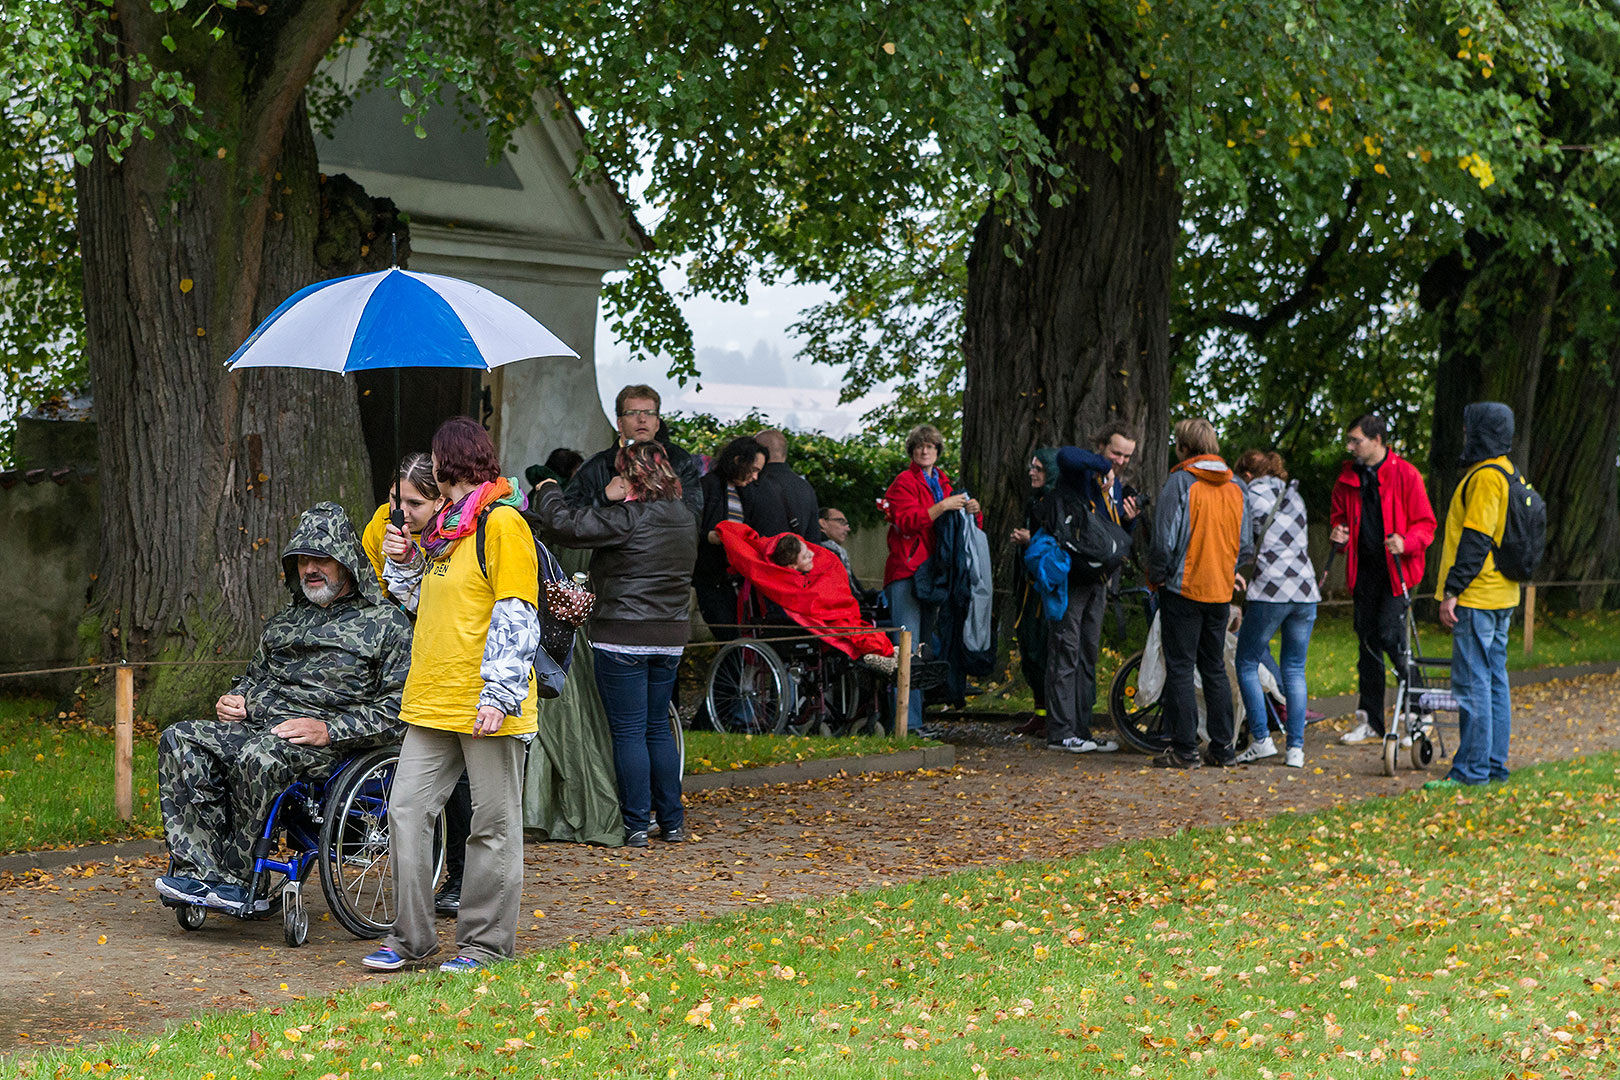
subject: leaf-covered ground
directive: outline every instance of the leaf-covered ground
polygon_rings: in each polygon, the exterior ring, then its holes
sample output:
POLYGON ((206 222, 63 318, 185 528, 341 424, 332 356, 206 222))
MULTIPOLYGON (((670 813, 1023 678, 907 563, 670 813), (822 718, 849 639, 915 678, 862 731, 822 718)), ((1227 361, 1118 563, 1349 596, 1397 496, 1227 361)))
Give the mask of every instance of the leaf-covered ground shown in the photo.
MULTIPOLYGON (((697 793, 689 799, 689 819, 698 840, 680 847, 655 846, 645 853, 611 852, 574 845, 529 845, 519 945, 532 966, 544 957, 536 951, 578 942, 582 954, 601 958, 598 970, 624 942, 597 944, 619 931, 673 933, 639 949, 648 955, 672 951, 689 939, 705 942, 701 961, 712 966, 723 953, 766 959, 801 972, 800 950, 819 963, 850 959, 844 944, 836 955, 797 940, 807 934, 834 944, 833 924, 870 928, 866 914, 894 929, 874 900, 835 898, 861 890, 926 881, 917 891, 881 898, 892 909, 909 897, 929 906, 936 924, 922 950, 895 954, 882 976, 876 959, 848 970, 868 969, 862 981, 844 980, 840 993, 862 988, 866 1002, 876 992, 879 1004, 899 994, 883 978, 913 989, 922 960, 944 932, 953 935, 945 944, 965 964, 976 954, 958 948, 969 933, 979 942, 1009 917, 991 922, 988 906, 964 914, 954 906, 965 891, 981 906, 990 892, 1024 914, 1011 918, 1044 931, 1025 942, 998 938, 995 965, 950 970, 976 973, 953 998, 939 988, 940 1001, 957 1001, 948 1015, 926 1006, 932 1016, 950 1016, 944 1028, 908 1015, 902 1023, 930 1033, 926 1039, 909 1034, 920 1046, 967 1028, 970 1006, 988 1009, 976 1022, 983 1031, 997 1008, 1050 1034, 1065 1026, 1081 1038, 1075 1019, 1045 1019, 1058 1001, 1090 988, 1109 1009, 1117 1007, 1116 993, 1130 993, 1132 1023, 1153 1029, 1128 1038, 1170 1035, 1185 1043, 1179 1023, 1203 1023, 1207 1035, 1230 1019, 1270 1038, 1283 1029, 1275 1016, 1266 1015, 1273 1033, 1241 1016, 1255 1005, 1200 1020, 1186 1003, 1166 1017, 1162 994, 1180 1003, 1183 992, 1217 999, 1191 985, 1187 973, 1218 965, 1226 973, 1221 1008, 1245 985, 1238 974, 1271 961, 1248 958, 1262 936, 1267 957, 1292 948, 1328 958, 1308 971, 1315 983, 1278 984, 1276 1010, 1299 1010, 1304 997, 1290 1002, 1283 994, 1348 993, 1336 984, 1352 976, 1372 987, 1365 969, 1348 966, 1361 959, 1333 942, 1341 933, 1356 948, 1378 947, 1373 960, 1399 958, 1412 939, 1378 945, 1374 935, 1400 932, 1397 903, 1424 903, 1412 881, 1439 881, 1447 888, 1497 896, 1515 876, 1506 871, 1459 886, 1445 875, 1493 873, 1508 865, 1496 857, 1477 811, 1450 802, 1439 812, 1436 803, 1376 803, 1360 816, 1361 832, 1348 824, 1328 838, 1285 820, 1275 834, 1262 822, 1276 815, 1342 806, 1371 796, 1410 793, 1424 777, 1405 770, 1394 779, 1381 777, 1375 751, 1329 744, 1336 732, 1312 727, 1305 771, 1267 764, 1236 770, 1170 774, 1145 768, 1145 758, 1128 754, 1074 757, 1014 746, 961 749, 956 769, 883 777, 852 777, 767 788, 697 793), (1132 914, 1116 900, 1086 915, 1065 913, 1044 899, 1033 909, 1001 891, 999 873, 1040 883, 1045 875, 1025 865, 1027 861, 1075 860, 1060 894, 1078 912, 1087 893, 1137 895, 1145 909, 1160 908, 1150 921, 1142 910, 1116 927, 1112 918, 1132 914), (1107 948, 1116 965, 1083 980, 1070 963, 1085 952, 1063 947, 1027 916, 1048 909, 1085 930, 1088 950, 1107 948), (1445 835, 1424 841, 1393 814, 1455 814, 1466 844, 1450 854, 1440 852, 1445 835), (1188 897, 1226 904, 1229 911, 1210 924, 1208 943, 1198 930, 1174 921, 1188 897), (1119 841, 1165 838, 1189 827, 1236 826, 1231 845, 1222 836, 1174 840, 1162 847, 1119 849, 1119 841), (1137 980, 1136 969, 1119 966, 1120 958, 1151 958, 1154 982, 1169 977, 1180 989, 1114 980, 1115 967, 1137 980), (775 929, 757 953, 740 946, 739 928, 752 930, 756 919, 775 929), (1286 913, 1269 919, 1269 933, 1246 922, 1247 905, 1263 903, 1269 911, 1286 913), (1094 866, 1133 867, 1129 880, 1079 871, 1094 866), (739 913, 743 921, 711 936, 710 921, 739 913), (1169 937, 1147 949, 1136 942, 1148 934, 1194 934, 1186 939, 1169 937), (1156 860, 1174 871, 1161 878, 1143 877, 1156 860), (1333 982, 1325 981, 1328 961, 1346 966, 1333 982), (967 874, 948 885, 930 880, 955 871, 967 874), (1380 922, 1376 927, 1362 900, 1371 897, 1380 922), (1050 950, 1045 963, 1033 965, 1036 947, 1050 950), (1213 942, 1228 958, 1205 959, 1213 942), (804 908, 834 911, 834 915, 803 916, 804 908), (1395 845, 1410 842, 1411 855, 1396 854, 1395 845), (1377 815, 1385 815, 1382 835, 1373 830, 1377 815), (788 920, 796 923, 792 937, 782 933, 788 920), (1012 962, 1021 956, 1032 963, 1025 968, 1012 962), (1165 928, 1153 928, 1159 918, 1171 920, 1165 928), (980 929, 955 926, 977 920, 980 929), (1195 872, 1197 889, 1187 892, 1195 872)), ((369 1000, 394 1000, 396 979, 366 973, 357 962, 371 946, 348 937, 334 922, 320 920, 323 905, 317 897, 310 945, 293 951, 281 944, 279 923, 229 924, 211 917, 202 931, 186 935, 155 901, 149 882, 160 869, 154 857, 131 864, 99 864, 0 877, 0 946, 9 962, 0 966, 0 1048, 22 1048, 100 1041, 125 1030, 150 1043, 164 1024, 181 1020, 193 1010, 260 1010, 260 1018, 247 1023, 266 1040, 286 1027, 315 1022, 323 1010, 291 1014, 346 987, 369 1000), (296 1025, 279 1021, 282 1014, 297 1017, 296 1025)), ((1515 695, 1520 719, 1513 760, 1517 766, 1620 748, 1620 678, 1606 677, 1528 688, 1515 695)), ((1578 799, 1542 824, 1503 834, 1526 850, 1510 856, 1542 883, 1558 882, 1551 870, 1574 866, 1562 854, 1562 838, 1601 834, 1589 830, 1609 827, 1605 820, 1577 821, 1586 812, 1578 799)), ((249 1076, 253 1068, 220 1057, 206 1068, 191 1051, 148 1071, 146 1075, 249 1076)), ((1558 922, 1559 932, 1587 934, 1580 947, 1595 956, 1615 953, 1602 934, 1611 924, 1575 903, 1575 910, 1596 924, 1558 922)), ((1554 982, 1543 972, 1564 962, 1545 939, 1533 941, 1550 956, 1547 962, 1534 961, 1532 952, 1516 951, 1523 973, 1550 987, 1554 982)), ((1363 1029, 1345 1023, 1364 996, 1331 999, 1334 1022, 1353 1035, 1345 1050, 1382 1048, 1355 1040, 1363 1029)), ((686 981, 693 972, 688 964, 679 979, 686 1005, 669 1029, 689 1038, 699 1034, 684 1024, 685 1013, 701 1004, 701 985, 686 981)), ((808 1015, 793 1021, 808 1052, 829 1038, 824 1032, 808 1043, 817 1010, 830 1005, 793 981, 798 996, 819 1002, 808 1015)), ((725 1012, 734 993, 741 1001, 774 984, 763 982, 744 992, 741 983, 709 1002, 717 1029, 732 1022, 725 1012)), ((563 1051, 531 1023, 501 1036, 547 1045, 543 1056, 555 1062, 563 1051)), ((1523 802, 1500 805, 1491 821, 1549 815, 1554 809, 1523 802)), ((934 1075, 941 1070, 919 1064, 929 1057, 899 1053, 904 1040, 896 1037, 897 1050, 879 1044, 913 1073, 934 1075)), ((1509 915, 1516 922, 1555 916, 1542 899, 1527 911, 1518 899, 1509 915)), ((849 1045, 870 1063, 869 1075, 900 1070, 870 1056, 878 1052, 859 1039, 849 1045)), ((1089 1040, 1109 1050, 1094 1062, 1128 1072, 1110 1057, 1119 1047, 1088 1031, 1089 1040)), ((1027 1075, 1027 1064, 1010 1058, 992 1065, 997 1075, 1027 1075)), ((1601 857, 1592 853, 1586 893, 1595 901, 1601 857)), ((552 995, 554 1015, 560 1007, 557 992, 541 979, 527 988, 532 996, 552 995)), ((1567 1009, 1547 1007, 1536 1015, 1556 1028, 1567 1009)), ((1531 943, 1512 937, 1508 924, 1492 923, 1492 932, 1511 939, 1515 951, 1531 943)), ((298 1048, 290 1065, 332 1036, 329 1023, 320 1039, 298 1048)), ((970 1034, 978 1052, 1001 1045, 989 1035, 970 1034)), ((866 931, 859 946, 899 947, 866 931)), ((952 1058, 965 1076, 985 1057, 952 1058)), ((638 1031, 648 1038, 655 1015, 638 1013, 638 1031)), ((1164 1075, 1177 1059, 1163 1057, 1146 1075, 1164 1075)), ((364 1052, 339 1069, 318 1068, 310 1075, 351 1071, 364 1052)), ((527 1054, 524 1050, 524 1075, 546 1075, 527 1054)), ((1490 798, 1525 799, 1515 784, 1490 798)), ((755 1061, 754 1076, 788 1070, 755 1061)), ((1353 1075, 1346 1059, 1326 1071, 1335 1076, 1353 1075)), ((1423 1074, 1441 1062, 1425 1049, 1423 1074)), ((1261 1062, 1279 1075, 1290 1069, 1264 1058, 1261 1062)), ((83 1053, 71 1059, 75 1070, 92 1057, 83 1053)), ((1510 1000, 1519 1000, 1525 990, 1509 984, 1510 1000)), ((830 1017, 848 1028, 851 1019, 834 1011, 830 1017)), ((440 933, 448 946, 452 929, 445 921, 440 933)), ((833 992, 830 984, 817 983, 815 995, 833 992)), ((1328 1002, 1320 999, 1312 1016, 1328 1011, 1328 1002)), ((1398 1066, 1386 1061, 1379 1066, 1398 1076, 1398 1066)), ((1460 946, 1460 959, 1481 966, 1460 946)), ((610 1031, 605 1026, 589 1038, 602 1040, 610 1031)), ((278 1047, 276 1058, 262 1061, 283 1068, 278 1047)), ((1105 1030, 1115 1039, 1113 1012, 1108 1023, 1105 1030)), ((718 1070, 726 1064, 697 1056, 718 1070)), ((1066 1034, 1057 1049, 1073 1048, 1066 1034)), ((1596 805, 1596 811, 1613 817, 1612 809, 1596 805)), ((967 1054, 965 1041, 952 1054, 967 1054)), ((1573 896, 1578 877, 1567 882, 1573 896)), ((1393 1039, 1397 1029, 1376 1036, 1393 1039)), ((663 1076, 669 1065, 650 1070, 663 1076)), ((552 958, 549 971, 564 961, 552 958)))
POLYGON ((18 1075, 105 1073, 151 1077, 426 1075, 995 1076, 1598 1076, 1613 1065, 1620 896, 1620 754, 1611 753, 1523 771, 1509 783, 1459 796, 1415 793, 1304 815, 1191 831, 1065 860, 988 869, 545 950, 478 977, 402 976, 266 1011, 209 1016, 168 1035, 28 1060, 18 1075))

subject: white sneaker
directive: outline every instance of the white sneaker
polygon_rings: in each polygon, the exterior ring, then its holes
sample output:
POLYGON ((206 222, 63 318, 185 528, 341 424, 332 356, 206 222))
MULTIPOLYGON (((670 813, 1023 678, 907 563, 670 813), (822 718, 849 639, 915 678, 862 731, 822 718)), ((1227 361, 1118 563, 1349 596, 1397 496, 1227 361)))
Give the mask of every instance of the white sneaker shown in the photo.
POLYGON ((1277 755, 1278 752, 1272 739, 1268 737, 1262 740, 1251 742, 1249 746, 1237 755, 1234 761, 1238 764, 1247 764, 1277 755))
POLYGON ((1286 750, 1284 763, 1287 767, 1294 768, 1303 768, 1304 762, 1303 748, 1297 747, 1291 747, 1286 750))
POLYGON ((1119 748, 1118 743, 1111 740, 1102 740, 1086 739, 1081 741, 1081 745, 1077 752, 1082 753, 1109 753, 1116 752, 1119 748))
POLYGON ((1400 736, 1399 743, 1400 748, 1405 749, 1410 748, 1413 743, 1413 737, 1409 734, 1400 736))
POLYGON ((1364 710, 1356 710, 1357 725, 1340 737, 1340 744, 1354 745, 1381 739, 1380 735, 1372 729, 1364 710))

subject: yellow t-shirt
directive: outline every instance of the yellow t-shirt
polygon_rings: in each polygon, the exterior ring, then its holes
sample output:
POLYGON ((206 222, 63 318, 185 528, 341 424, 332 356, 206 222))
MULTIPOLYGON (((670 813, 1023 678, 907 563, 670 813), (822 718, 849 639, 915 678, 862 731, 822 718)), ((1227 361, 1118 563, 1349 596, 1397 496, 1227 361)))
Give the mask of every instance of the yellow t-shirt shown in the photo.
MULTIPOLYGON (((471 735, 484 683, 480 673, 493 605, 499 599, 518 598, 538 607, 538 565, 532 531, 518 512, 508 507, 499 507, 486 518, 486 553, 488 579, 480 570, 473 533, 458 541, 448 557, 428 563, 420 587, 411 663, 404 689, 400 718, 408 724, 471 735)), ((509 717, 501 729, 502 736, 536 732, 537 698, 532 673, 520 717, 509 717)))
POLYGON ((379 583, 386 588, 383 578, 384 557, 381 548, 389 518, 390 504, 385 502, 378 507, 373 516, 363 530, 361 540, 363 549, 373 568, 379 583))
MULTIPOLYGON (((1438 580, 1437 598, 1444 600, 1445 580, 1451 571, 1464 528, 1471 529, 1489 536, 1494 543, 1501 543, 1507 521, 1508 479, 1490 465, 1498 465, 1512 472, 1516 471, 1507 457, 1501 456, 1478 464, 1466 474, 1453 493, 1446 516, 1444 542, 1438 580)), ((1504 576, 1497 570, 1494 552, 1486 553, 1480 572, 1458 597, 1459 606, 1475 609, 1492 610, 1515 607, 1520 599, 1520 585, 1504 576)))

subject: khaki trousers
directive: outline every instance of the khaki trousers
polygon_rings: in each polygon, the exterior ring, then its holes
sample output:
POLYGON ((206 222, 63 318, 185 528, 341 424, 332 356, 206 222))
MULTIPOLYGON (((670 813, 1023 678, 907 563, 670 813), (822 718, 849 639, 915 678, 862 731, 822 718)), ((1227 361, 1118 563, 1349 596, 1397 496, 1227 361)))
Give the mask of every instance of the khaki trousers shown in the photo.
POLYGON ((405 736, 389 802, 391 857, 397 915, 386 944, 402 957, 420 961, 439 950, 434 907, 434 823, 464 769, 469 776, 473 807, 456 933, 456 954, 487 962, 514 956, 523 882, 522 777, 526 743, 511 736, 474 736, 411 726, 405 736))

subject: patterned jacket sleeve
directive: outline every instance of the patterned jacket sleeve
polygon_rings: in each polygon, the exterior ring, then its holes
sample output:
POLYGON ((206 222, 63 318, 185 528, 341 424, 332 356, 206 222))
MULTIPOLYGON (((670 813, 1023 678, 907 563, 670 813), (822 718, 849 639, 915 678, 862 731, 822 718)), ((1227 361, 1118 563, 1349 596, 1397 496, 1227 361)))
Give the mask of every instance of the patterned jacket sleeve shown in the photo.
POLYGON ((416 612, 419 599, 419 588, 427 561, 415 544, 411 544, 408 549, 409 559, 403 563, 384 557, 383 584, 388 593, 400 603, 406 611, 416 612))
POLYGON ((540 642, 539 618, 536 607, 514 596, 495 601, 493 608, 480 673, 485 685, 479 696, 479 706, 493 706, 509 716, 521 716, 521 708, 528 691, 530 670, 540 642))
POLYGON ((378 660, 375 687, 371 697, 326 721, 331 747, 347 753, 399 740, 404 735, 404 725, 400 718, 402 693, 411 660, 411 634, 409 624, 396 610, 383 624, 385 636, 378 660))

